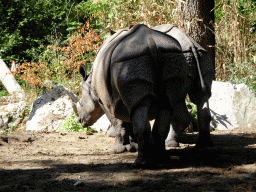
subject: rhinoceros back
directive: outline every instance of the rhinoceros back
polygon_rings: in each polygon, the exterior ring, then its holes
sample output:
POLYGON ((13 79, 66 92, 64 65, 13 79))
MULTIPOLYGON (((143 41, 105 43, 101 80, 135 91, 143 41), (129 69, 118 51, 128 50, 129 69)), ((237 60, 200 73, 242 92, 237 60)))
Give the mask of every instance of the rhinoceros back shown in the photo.
POLYGON ((125 121, 130 121, 130 114, 134 107, 138 104, 146 97, 151 97, 157 101, 165 94, 163 84, 167 81, 173 78, 180 79, 180 86, 182 86, 186 78, 188 71, 185 64, 185 57, 183 56, 181 48, 179 44, 174 38, 159 32, 150 29, 144 25, 137 25, 128 31, 122 34, 114 40, 106 47, 104 52, 101 50, 98 55, 101 57, 101 65, 97 64, 97 67, 94 66, 94 75, 96 69, 95 87, 97 90, 100 100, 103 104, 110 112, 115 117, 125 121))
POLYGON ((197 49, 199 58, 199 62, 201 71, 203 76, 209 74, 214 74, 214 70, 211 63, 212 63, 208 54, 206 50, 202 47, 193 39, 189 36, 181 29, 179 29, 176 25, 170 24, 165 24, 157 26, 151 28, 154 30, 160 31, 175 38, 180 44, 183 52, 186 57, 187 62, 189 69, 189 75, 195 78, 195 74, 197 74, 197 69, 195 65, 194 66, 192 62, 193 54, 191 48, 193 46, 197 49))
POLYGON ((167 34, 171 36, 177 40, 180 44, 183 52, 191 51, 191 46, 193 46, 194 45, 197 49, 199 51, 208 52, 203 48, 199 45, 199 44, 186 34, 183 30, 178 28, 176 25, 170 24, 164 24, 162 25, 156 26, 151 28, 151 29, 159 31, 167 34))

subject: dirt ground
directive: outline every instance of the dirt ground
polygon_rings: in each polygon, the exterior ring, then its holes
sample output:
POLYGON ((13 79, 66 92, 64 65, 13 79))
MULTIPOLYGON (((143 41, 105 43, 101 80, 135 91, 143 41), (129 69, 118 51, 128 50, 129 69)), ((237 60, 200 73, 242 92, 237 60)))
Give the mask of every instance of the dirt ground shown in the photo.
POLYGON ((69 133, 18 132, 6 135, 0 135, 0 191, 8 192, 9 191, 59 191, 63 192, 68 191, 256 191, 256 127, 251 128, 242 128, 231 131, 218 131, 212 132, 214 147, 203 150, 194 149, 197 134, 184 134, 181 146, 176 148, 167 148, 171 158, 170 165, 159 166, 157 169, 137 169, 133 168, 132 163, 136 160, 137 153, 110 154, 108 151, 114 143, 114 138, 107 137, 104 132, 95 133, 91 135, 84 133, 67 132, 69 133))

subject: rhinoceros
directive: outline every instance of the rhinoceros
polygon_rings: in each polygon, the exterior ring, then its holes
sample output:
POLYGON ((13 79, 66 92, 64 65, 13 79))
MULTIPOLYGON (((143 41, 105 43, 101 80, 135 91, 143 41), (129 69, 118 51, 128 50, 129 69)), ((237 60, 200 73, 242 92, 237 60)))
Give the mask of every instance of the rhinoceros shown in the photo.
MULTIPOLYGON (((157 26, 150 28, 169 35, 175 38, 180 43, 183 53, 185 57, 188 68, 188 93, 191 99, 197 106, 199 126, 200 133, 204 130, 208 129, 210 120, 210 115, 208 101, 211 95, 211 85, 214 78, 214 69, 207 51, 203 48, 195 41, 182 30, 175 25, 169 24, 166 24, 157 26)), ((112 149, 116 152, 121 152, 132 149, 136 146, 133 142, 130 147, 129 142, 124 142, 129 138, 127 134, 131 132, 126 132, 121 135, 120 132, 125 132, 121 130, 123 130, 126 125, 122 126, 111 126, 109 131, 112 136, 116 135, 116 142, 112 149)), ((166 140, 166 145, 171 146, 179 146, 176 140, 184 130, 188 124, 179 125, 173 118, 170 123, 172 124, 170 131, 166 140)), ((210 140, 204 142, 197 142, 197 147, 206 147, 212 145, 212 141, 210 140)), ((117 124, 121 125, 121 121, 117 124)), ((114 34, 114 32, 111 33, 114 34)))
MULTIPOLYGON (((165 152, 165 140, 169 132, 170 126, 170 122, 175 123, 177 130, 182 130, 187 127, 191 119, 186 107, 185 100, 186 95, 189 91, 199 97, 204 102, 197 102, 201 111, 198 115, 203 119, 199 128, 199 137, 197 143, 198 146, 204 146, 211 145, 211 141, 209 129, 206 125, 208 121, 208 115, 205 104, 209 96, 205 90, 195 94, 193 88, 200 88, 200 84, 193 83, 189 73, 189 68, 186 62, 186 58, 178 41, 169 35, 140 24, 134 26, 128 30, 120 30, 113 35, 109 36, 103 44, 98 52, 90 73, 86 75, 86 66, 80 65, 80 72, 83 78, 81 85, 82 91, 82 96, 77 105, 79 120, 84 127, 92 125, 101 116, 105 113, 112 124, 119 123, 118 127, 124 127, 127 132, 134 137, 138 144, 138 156, 134 164, 139 167, 156 162, 160 162, 166 159, 165 152), (148 121, 155 118, 155 122, 152 131, 148 121)), ((125 139, 124 144, 128 140, 125 136, 124 130, 120 129, 120 135, 125 139)))

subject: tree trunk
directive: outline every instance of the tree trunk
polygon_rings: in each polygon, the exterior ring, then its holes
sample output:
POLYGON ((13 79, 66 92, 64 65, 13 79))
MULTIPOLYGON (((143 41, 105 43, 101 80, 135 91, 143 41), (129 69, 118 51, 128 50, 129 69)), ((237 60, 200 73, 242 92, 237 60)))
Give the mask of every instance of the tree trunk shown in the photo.
POLYGON ((0 79, 7 90, 10 94, 15 95, 21 98, 24 97, 24 92, 16 80, 5 63, 1 58, 0 61, 0 79))
POLYGON ((181 3, 181 10, 183 22, 183 26, 186 33, 188 34, 204 48, 208 51, 209 54, 213 64, 214 70, 215 68, 215 45, 214 24, 214 0, 186 0, 184 1, 180 1, 181 3))

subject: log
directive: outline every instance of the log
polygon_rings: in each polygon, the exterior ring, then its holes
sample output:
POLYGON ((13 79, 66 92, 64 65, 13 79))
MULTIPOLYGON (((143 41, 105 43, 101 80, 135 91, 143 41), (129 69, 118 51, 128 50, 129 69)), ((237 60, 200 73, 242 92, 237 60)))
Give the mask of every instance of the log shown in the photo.
POLYGON ((9 93, 16 96, 20 98, 24 97, 25 94, 24 91, 18 83, 8 67, 2 59, 0 59, 0 79, 3 84, 9 93))

